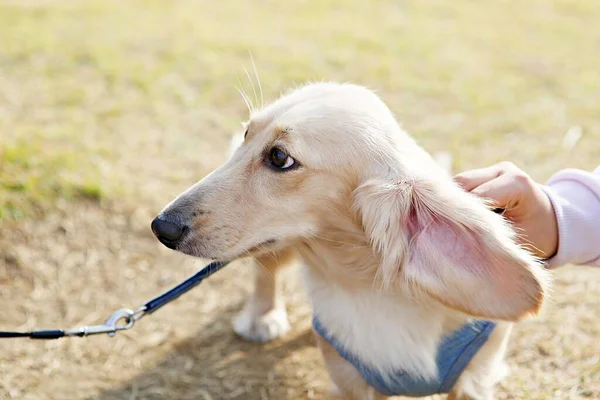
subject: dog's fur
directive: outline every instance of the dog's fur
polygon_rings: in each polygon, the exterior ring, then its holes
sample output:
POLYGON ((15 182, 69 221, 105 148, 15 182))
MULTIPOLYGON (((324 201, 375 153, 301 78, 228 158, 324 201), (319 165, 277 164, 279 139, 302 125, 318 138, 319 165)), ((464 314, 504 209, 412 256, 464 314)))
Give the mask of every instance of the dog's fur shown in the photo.
MULTIPOLYGON (((458 188, 443 169, 402 130, 389 109, 372 91, 352 84, 319 83, 302 86, 262 109, 253 112, 245 127, 248 133, 242 143, 236 143, 230 160, 177 198, 162 213, 176 217, 190 228, 176 250, 199 257, 231 260, 246 256, 254 257, 258 265, 255 291, 233 325, 236 332, 249 340, 265 342, 284 334, 289 328, 285 308, 277 287, 277 271, 299 256, 305 266, 304 271, 312 304, 323 325, 340 341, 367 364, 383 372, 402 370, 413 376, 427 378, 436 374, 436 347, 442 337, 475 316, 499 321, 495 331, 461 376, 449 397, 459 399, 488 399, 493 397, 493 387, 507 372, 503 359, 512 322, 537 313, 545 296, 548 279, 541 265, 515 242, 515 234, 502 217, 490 211, 484 201, 458 188), (295 169, 275 171, 264 157, 276 145, 296 160, 295 169)), ((358 372, 317 334, 317 341, 331 376, 344 397, 354 399, 384 398, 364 381, 358 372)))

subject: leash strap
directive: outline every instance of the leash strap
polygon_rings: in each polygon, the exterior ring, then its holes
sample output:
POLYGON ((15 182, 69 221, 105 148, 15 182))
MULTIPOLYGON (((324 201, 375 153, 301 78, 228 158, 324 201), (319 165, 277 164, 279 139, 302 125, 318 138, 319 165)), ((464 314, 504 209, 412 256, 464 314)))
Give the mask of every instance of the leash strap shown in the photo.
POLYGON ((146 303, 142 306, 144 314, 151 314, 182 295, 198 285, 206 278, 219 270, 229 263, 225 261, 217 261, 209 264, 201 270, 172 289, 154 298, 146 303))
POLYGON ((216 261, 209 264, 201 270, 175 287, 152 299, 134 311, 129 309, 120 309, 116 311, 101 325, 84 326, 69 330, 40 330, 27 332, 7 331, 0 331, 0 339, 5 338, 21 338, 26 337, 32 339, 43 339, 48 340, 74 336, 81 337, 98 334, 107 334, 112 337, 120 330, 126 330, 132 328, 135 322, 145 315, 153 313, 167 304, 171 302, 198 285, 205 279, 219 270, 229 263, 228 261, 216 261))

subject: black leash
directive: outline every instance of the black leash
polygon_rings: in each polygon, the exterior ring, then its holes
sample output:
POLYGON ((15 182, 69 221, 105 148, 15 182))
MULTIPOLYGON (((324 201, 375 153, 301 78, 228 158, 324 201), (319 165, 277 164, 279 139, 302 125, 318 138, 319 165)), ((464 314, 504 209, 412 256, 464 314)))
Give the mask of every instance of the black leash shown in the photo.
POLYGON ((63 337, 70 337, 74 336, 81 337, 98 334, 107 334, 111 337, 115 335, 117 331, 126 330, 132 328, 135 322, 145 316, 153 313, 198 285, 206 278, 219 270, 229 263, 224 261, 215 261, 206 266, 200 271, 173 288, 152 299, 134 311, 129 309, 120 309, 116 311, 101 325, 84 326, 68 330, 53 329, 55 330, 39 330, 28 332, 0 331, 0 338, 20 338, 25 337, 33 339, 57 339, 63 337))

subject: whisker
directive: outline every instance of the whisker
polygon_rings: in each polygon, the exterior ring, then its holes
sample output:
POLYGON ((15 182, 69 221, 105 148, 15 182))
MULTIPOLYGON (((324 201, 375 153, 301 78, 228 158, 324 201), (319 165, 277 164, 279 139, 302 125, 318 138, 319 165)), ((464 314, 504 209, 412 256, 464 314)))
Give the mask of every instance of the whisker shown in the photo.
POLYGON ((254 73, 256 78, 260 93, 261 107, 262 109, 264 106, 264 99, 262 85, 259 77, 254 59, 251 52, 249 50, 249 53, 254 71, 254 73))
POLYGON ((254 103, 249 96, 245 91, 244 89, 243 91, 247 99, 251 106, 252 111, 253 113, 256 108, 254 103))
MULTIPOLYGON (((244 250, 242 253, 253 259, 255 264, 262 268, 263 270, 267 272, 267 273, 273 281, 275 280, 275 276, 259 261, 256 257, 252 256, 248 250, 244 250)), ((271 255, 270 256, 274 258, 273 259, 275 262, 275 258, 271 255)), ((261 248, 259 247, 258 247, 259 249, 261 248)))
POLYGON ((254 101, 256 102, 258 101, 257 97, 257 93, 255 87, 255 86, 251 77, 250 76, 250 75, 245 67, 243 67, 245 73, 250 82, 253 91, 254 97, 254 101))
POLYGON ((245 103, 247 107, 248 111, 251 115, 252 112, 252 109, 250 104, 243 92, 238 88, 236 88, 238 92, 239 92, 245 103))
MULTIPOLYGON (((274 282, 275 280, 275 276, 259 261, 255 257, 255 260, 256 264, 260 265, 267 273, 274 282)), ((275 261, 274 257, 273 260, 275 261)))
POLYGON ((252 115, 253 109, 252 105, 248 97, 243 90, 243 89, 241 86, 241 84, 238 78, 238 83, 240 86, 235 89, 239 92, 243 99, 248 109, 250 115, 251 113, 252 115))

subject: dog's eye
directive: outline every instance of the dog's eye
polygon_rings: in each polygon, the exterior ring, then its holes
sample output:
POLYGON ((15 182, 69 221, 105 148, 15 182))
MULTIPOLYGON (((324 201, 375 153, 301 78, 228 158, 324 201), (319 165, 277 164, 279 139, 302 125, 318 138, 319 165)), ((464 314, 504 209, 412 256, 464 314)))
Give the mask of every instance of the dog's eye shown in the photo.
POLYGON ((268 157, 268 160, 273 167, 284 170, 290 168, 295 165, 295 160, 282 150, 276 147, 275 147, 270 150, 268 157))
POLYGON ((244 138, 245 140, 248 134, 248 128, 247 128, 244 135, 244 138))

